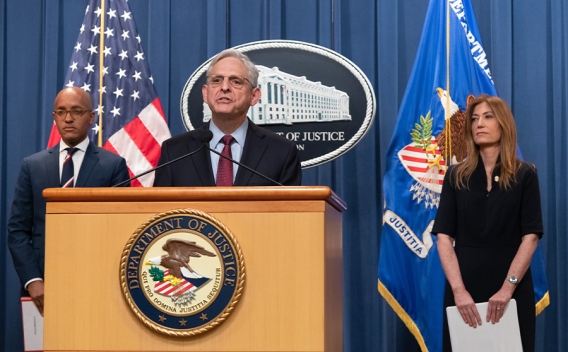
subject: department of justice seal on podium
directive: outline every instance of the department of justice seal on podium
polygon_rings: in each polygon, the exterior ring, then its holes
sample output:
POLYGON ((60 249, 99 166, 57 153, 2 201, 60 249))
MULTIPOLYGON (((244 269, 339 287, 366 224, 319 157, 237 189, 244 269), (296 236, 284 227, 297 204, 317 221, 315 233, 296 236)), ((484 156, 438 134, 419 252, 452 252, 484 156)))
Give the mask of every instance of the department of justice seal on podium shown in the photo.
POLYGON ((227 228, 216 219, 201 211, 188 209, 178 209, 156 215, 140 226, 130 238, 124 249, 120 265, 120 278, 123 295, 134 314, 148 327, 161 333, 172 336, 193 336, 207 331, 224 322, 235 308, 243 292, 245 271, 243 256, 236 240, 227 228))

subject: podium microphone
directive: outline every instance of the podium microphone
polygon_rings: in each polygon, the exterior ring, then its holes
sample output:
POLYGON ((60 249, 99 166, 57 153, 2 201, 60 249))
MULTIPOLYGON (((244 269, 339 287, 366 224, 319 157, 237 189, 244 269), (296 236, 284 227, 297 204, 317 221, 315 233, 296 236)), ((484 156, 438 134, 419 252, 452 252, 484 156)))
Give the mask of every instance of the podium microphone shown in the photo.
POLYGON ((175 159, 169 161, 163 164, 156 166, 156 167, 143 172, 127 180, 121 182, 111 187, 117 187, 136 179, 149 173, 156 170, 190 156, 200 151, 204 146, 210 149, 207 145, 213 137, 213 133, 209 130, 199 130, 201 135, 202 136, 195 138, 201 140, 202 144, 197 150, 193 151, 175 159))

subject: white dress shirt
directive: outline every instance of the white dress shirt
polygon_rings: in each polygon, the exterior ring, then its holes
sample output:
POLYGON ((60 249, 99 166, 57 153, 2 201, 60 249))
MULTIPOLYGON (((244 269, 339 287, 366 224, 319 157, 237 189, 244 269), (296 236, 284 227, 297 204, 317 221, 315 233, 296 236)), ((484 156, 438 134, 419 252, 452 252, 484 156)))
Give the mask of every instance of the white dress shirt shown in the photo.
MULTIPOLYGON (((88 136, 87 138, 74 147, 79 149, 73 154, 72 159, 74 167, 74 186, 78 177, 79 171, 81 166, 88 146, 90 142, 88 136)), ((62 172, 64 161, 67 155, 66 149, 70 147, 62 140, 60 141, 59 168, 59 176, 61 181, 62 172)))

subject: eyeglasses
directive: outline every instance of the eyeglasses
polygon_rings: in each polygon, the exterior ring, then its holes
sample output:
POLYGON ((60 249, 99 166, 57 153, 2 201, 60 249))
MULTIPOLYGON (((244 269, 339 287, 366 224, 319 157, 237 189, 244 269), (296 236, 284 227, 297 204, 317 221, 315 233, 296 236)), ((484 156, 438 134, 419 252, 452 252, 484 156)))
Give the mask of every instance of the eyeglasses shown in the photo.
POLYGON ((56 110, 52 113, 58 118, 61 119, 65 119, 65 118, 68 112, 70 114, 73 119, 83 116, 85 113, 93 111, 91 110, 75 109, 67 110, 59 109, 61 110, 56 110))
POLYGON ((252 87, 254 87, 250 81, 247 78, 238 76, 231 76, 227 77, 222 75, 212 75, 207 78, 207 84, 215 88, 221 86, 225 79, 228 78, 230 86, 234 88, 239 90, 243 88, 245 84, 245 81, 249 83, 252 87))

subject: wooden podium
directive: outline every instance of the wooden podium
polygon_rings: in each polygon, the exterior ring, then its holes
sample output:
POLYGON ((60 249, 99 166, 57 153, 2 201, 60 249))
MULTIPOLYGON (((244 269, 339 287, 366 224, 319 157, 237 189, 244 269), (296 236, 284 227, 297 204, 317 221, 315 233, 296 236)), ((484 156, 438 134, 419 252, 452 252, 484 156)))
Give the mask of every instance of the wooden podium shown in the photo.
POLYGON ((342 213, 346 205, 328 187, 313 187, 257 187, 112 189, 106 188, 48 189, 42 193, 47 200, 44 344, 44 351, 343 351, 342 289, 342 213), (121 291, 119 273, 121 256, 128 240, 140 225, 156 214, 175 209, 196 209, 207 213, 220 221, 231 231, 241 247, 246 268, 244 291, 234 311, 223 323, 209 331, 192 337, 172 337, 150 330, 132 312, 121 291))

